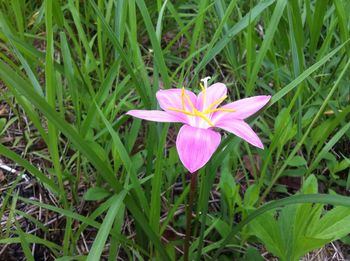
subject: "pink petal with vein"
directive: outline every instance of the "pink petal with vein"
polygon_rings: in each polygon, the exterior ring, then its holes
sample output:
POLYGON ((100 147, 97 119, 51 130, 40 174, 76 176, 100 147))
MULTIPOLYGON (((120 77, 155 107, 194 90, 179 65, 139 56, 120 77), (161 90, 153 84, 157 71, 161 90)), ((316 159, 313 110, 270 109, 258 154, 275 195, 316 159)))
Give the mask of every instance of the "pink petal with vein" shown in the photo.
POLYGON ((150 121, 161 122, 183 122, 183 120, 181 117, 175 116, 177 115, 167 113, 167 112, 155 110, 131 110, 126 113, 126 114, 142 119, 150 121))
POLYGON ((234 134, 239 137, 243 139, 249 143, 259 148, 263 149, 264 147, 260 139, 248 124, 242 120, 230 120, 228 121, 220 121, 220 122, 216 124, 216 126, 234 134))
POLYGON ((176 143, 177 150, 181 161, 186 168, 192 173, 203 167, 210 159, 220 143, 221 138, 220 134, 212 130, 208 129, 203 129, 185 125, 180 128, 177 138, 176 143))
MULTIPOLYGON (((224 97, 227 93, 227 89, 225 84, 221 83, 215 83, 207 88, 206 91, 206 100, 204 108, 203 107, 203 99, 204 93, 203 91, 199 93, 197 100, 197 108, 201 111, 205 110, 206 109, 212 104, 218 100, 224 97)), ((221 102, 210 108, 214 109, 218 107, 218 106, 221 102)))
MULTIPOLYGON (((163 90, 159 90, 156 94, 157 99, 160 106, 163 110, 182 119, 182 122, 187 123, 195 121, 195 119, 191 116, 189 116, 185 114, 170 110, 168 109, 173 108, 183 110, 183 105, 184 105, 186 111, 193 111, 187 98, 182 99, 182 89, 177 89, 173 89, 163 90), (184 100, 184 104, 182 102, 182 100, 184 100)), ((196 105, 196 96, 193 92, 186 90, 185 89, 185 94, 187 95, 194 106, 196 105)))
POLYGON ((234 112, 216 112, 213 116, 213 122, 217 122, 221 120, 234 119, 244 119, 252 115, 258 111, 268 103, 271 97, 272 96, 255 96, 251 97, 235 101, 236 102, 229 103, 221 107, 221 108, 237 110, 234 112))
MULTIPOLYGON (((163 110, 167 111, 169 109, 167 108, 172 108, 183 109, 182 104, 182 89, 177 89, 173 89, 163 90, 159 90, 156 94, 157 99, 160 106, 163 110)), ((193 92, 186 90, 185 89, 185 94, 189 97, 193 105, 197 104, 196 103, 196 96, 193 92)), ((187 109, 191 108, 187 99, 185 97, 185 105, 187 109)))

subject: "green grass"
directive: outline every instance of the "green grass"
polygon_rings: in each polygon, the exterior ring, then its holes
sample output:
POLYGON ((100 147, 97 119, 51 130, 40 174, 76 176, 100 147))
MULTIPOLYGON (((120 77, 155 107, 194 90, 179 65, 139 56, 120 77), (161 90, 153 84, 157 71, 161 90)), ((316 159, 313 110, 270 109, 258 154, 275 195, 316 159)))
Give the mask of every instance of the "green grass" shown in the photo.
MULTIPOLYGON (((280 0, 246 1, 238 0, 150 1, 146 0, 34 1, 0 1, 0 163, 18 170, 16 174, 4 170, 0 171, 0 258, 11 255, 13 247, 19 246, 23 259, 36 260, 45 252, 49 260, 117 260, 182 260, 183 235, 185 231, 185 207, 189 190, 189 176, 178 158, 174 142, 180 125, 145 122, 125 115, 130 109, 160 109, 154 94, 160 89, 184 87, 198 93, 201 78, 212 75, 212 82, 224 82, 228 88, 230 101, 256 95, 272 95, 271 101, 259 114, 248 120, 264 143, 265 150, 256 149, 233 135, 223 134, 221 144, 211 160, 199 173, 190 252, 191 260, 248 260, 252 247, 258 256, 259 245, 267 243, 250 234, 249 223, 288 204, 319 203, 349 207, 348 190, 350 186, 350 153, 349 22, 350 3, 345 0, 306 0, 294 1, 280 0), (321 189, 318 194, 299 192, 309 177, 315 177, 321 189), (30 176, 30 185, 21 176, 22 171, 30 176)), ((342 237, 342 246, 348 250, 349 237, 342 237)))

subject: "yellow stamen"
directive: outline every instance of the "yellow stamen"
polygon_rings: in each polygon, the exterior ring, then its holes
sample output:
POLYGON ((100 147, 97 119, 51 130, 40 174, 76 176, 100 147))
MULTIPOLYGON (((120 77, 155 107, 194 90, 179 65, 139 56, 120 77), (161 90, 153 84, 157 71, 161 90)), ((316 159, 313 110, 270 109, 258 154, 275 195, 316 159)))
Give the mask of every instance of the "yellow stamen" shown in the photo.
MULTIPOLYGON (((168 108, 168 110, 177 112, 182 113, 186 115, 193 116, 197 116, 201 118, 211 126, 215 126, 205 114, 217 112, 221 111, 224 112, 234 112, 237 111, 233 109, 219 108, 212 109, 228 97, 226 95, 223 97, 217 100, 208 106, 205 111, 202 112, 197 110, 195 106, 193 104, 190 98, 186 93, 184 87, 182 87, 181 97, 182 109, 174 108, 168 108), (186 108, 185 99, 187 100, 188 104, 192 110, 193 111, 187 111, 186 108)), ((205 86, 201 83, 200 82, 200 86, 203 92, 203 108, 205 107, 206 95, 206 90, 205 86)))
POLYGON ((209 125, 214 126, 214 124, 201 112, 200 112, 196 109, 188 95, 184 94, 186 95, 184 95, 193 111, 193 114, 194 112, 195 116, 199 116, 200 117, 208 123, 209 125))
POLYGON ((200 112, 196 110, 197 117, 198 116, 202 118, 202 119, 206 121, 209 125, 214 126, 214 124, 204 115, 200 112))
POLYGON ((184 96, 187 100, 194 113, 197 111, 194 105, 193 105, 191 100, 188 95, 184 93, 184 96))
POLYGON ((184 102, 185 89, 186 88, 182 87, 182 91, 181 95, 182 105, 183 110, 185 110, 185 100, 184 102))
POLYGON ((223 108, 218 108, 211 110, 207 110, 204 112, 202 113, 211 113, 219 111, 228 112, 236 112, 236 110, 223 108))
POLYGON ((168 110, 174 111, 178 112, 183 113, 190 116, 196 116, 200 117, 208 123, 209 125, 214 126, 214 125, 207 117, 197 110, 195 108, 195 112, 194 113, 179 109, 175 108, 168 108, 168 110))
POLYGON ((175 108, 168 108, 168 110, 174 111, 186 114, 187 115, 194 116, 198 116, 194 113, 193 113, 183 110, 175 108))
POLYGON ((200 86, 203 92, 203 102, 202 100, 203 104, 203 108, 205 106, 206 96, 206 90, 202 83, 200 83, 200 86))
POLYGON ((227 98, 226 94, 225 96, 212 103, 211 106, 210 104, 208 108, 207 106, 207 108, 203 113, 205 114, 210 112, 207 111, 209 111, 215 106, 227 98))

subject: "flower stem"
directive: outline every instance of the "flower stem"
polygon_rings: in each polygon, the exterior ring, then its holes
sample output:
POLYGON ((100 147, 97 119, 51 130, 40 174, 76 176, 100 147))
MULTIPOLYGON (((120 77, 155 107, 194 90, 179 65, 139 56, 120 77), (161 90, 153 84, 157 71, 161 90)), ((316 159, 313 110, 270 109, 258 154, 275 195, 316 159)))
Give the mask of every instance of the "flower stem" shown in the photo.
POLYGON ((187 214, 186 219, 186 232, 184 246, 184 261, 188 261, 189 259, 189 246, 191 234, 191 230, 192 214, 194 197, 196 189, 197 171, 191 174, 190 192, 189 197, 189 201, 187 205, 187 209, 186 214, 187 214))

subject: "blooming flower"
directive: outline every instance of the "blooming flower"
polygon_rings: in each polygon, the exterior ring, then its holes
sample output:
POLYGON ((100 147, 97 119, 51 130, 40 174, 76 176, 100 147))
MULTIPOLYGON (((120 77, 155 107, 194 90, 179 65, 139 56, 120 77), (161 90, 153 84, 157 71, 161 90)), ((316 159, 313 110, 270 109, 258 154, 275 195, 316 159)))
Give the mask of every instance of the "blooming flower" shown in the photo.
POLYGON ((243 139, 249 143, 259 148, 263 149, 263 144, 256 134, 244 120, 255 113, 268 103, 272 96, 256 96, 235 101, 218 108, 218 107, 227 97, 227 89, 224 83, 216 83, 208 87, 207 84, 209 77, 202 79, 204 86, 201 84, 202 91, 197 96, 192 92, 183 88, 177 89, 159 90, 156 95, 159 104, 163 111, 157 110, 131 110, 126 114, 146 120, 160 122, 177 122, 185 124, 181 128, 177 136, 176 145, 180 160, 187 169, 192 173, 204 166, 209 160, 219 145, 221 140, 221 135, 213 129, 217 127, 232 133, 243 139))

